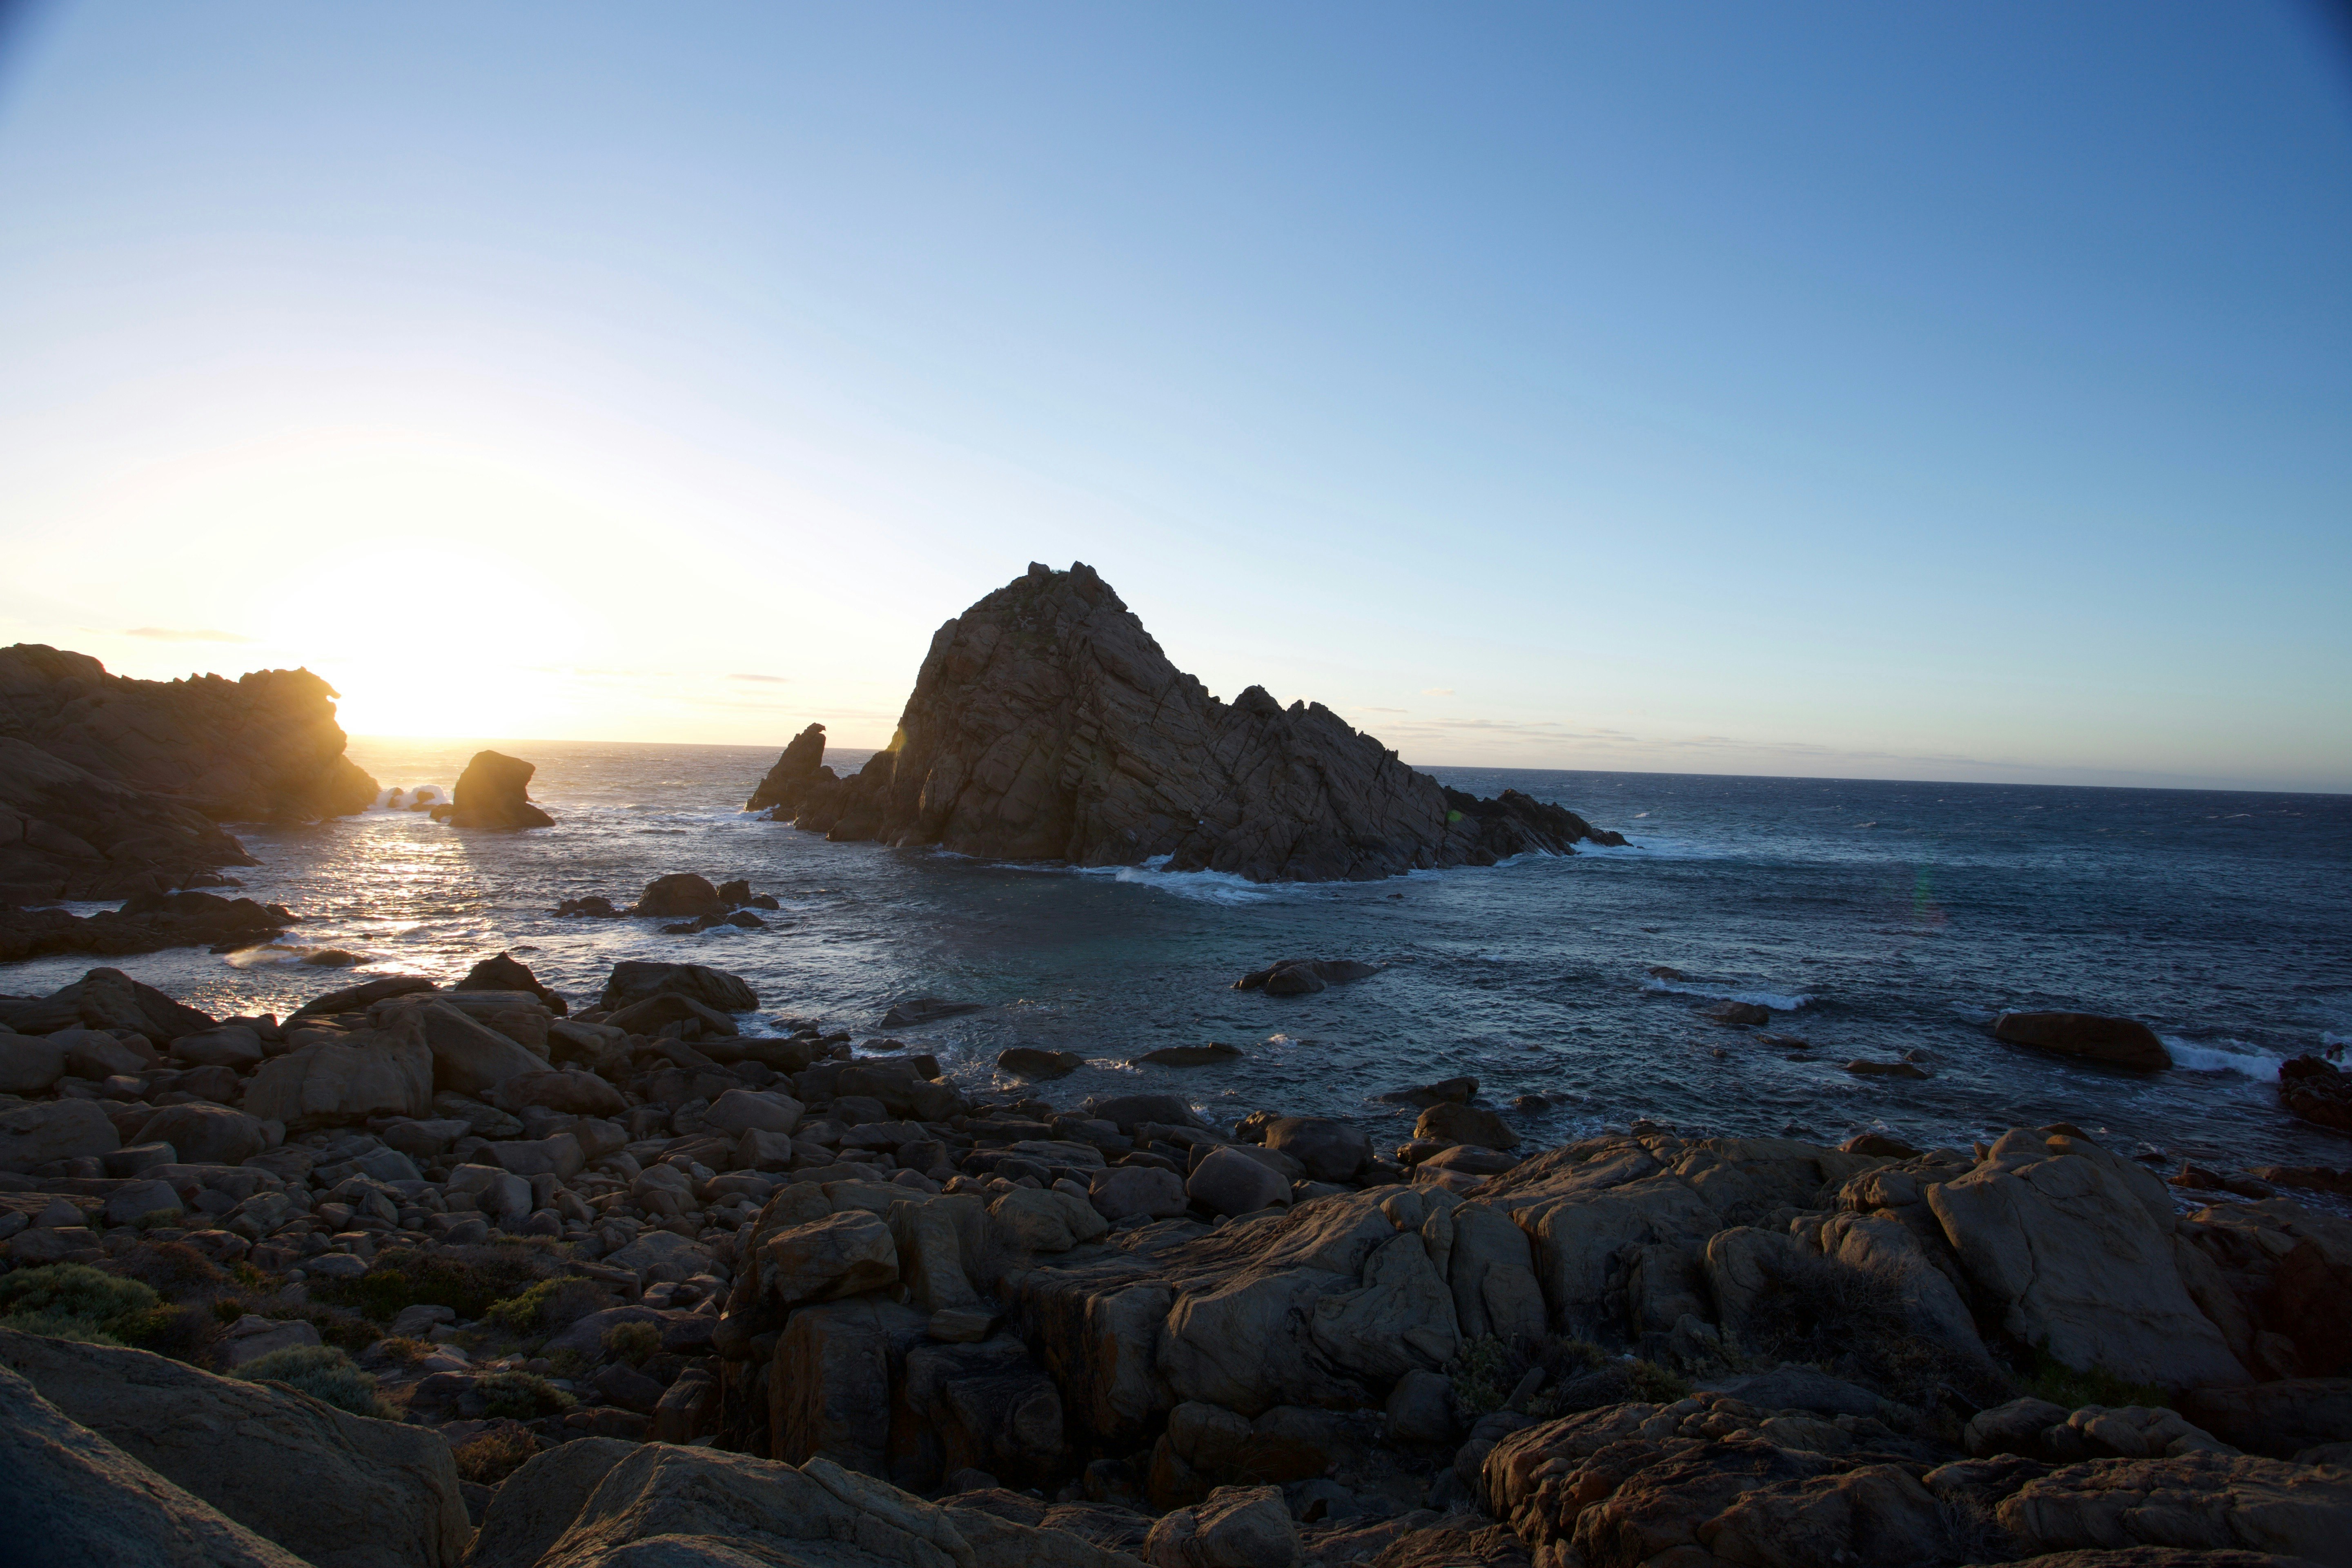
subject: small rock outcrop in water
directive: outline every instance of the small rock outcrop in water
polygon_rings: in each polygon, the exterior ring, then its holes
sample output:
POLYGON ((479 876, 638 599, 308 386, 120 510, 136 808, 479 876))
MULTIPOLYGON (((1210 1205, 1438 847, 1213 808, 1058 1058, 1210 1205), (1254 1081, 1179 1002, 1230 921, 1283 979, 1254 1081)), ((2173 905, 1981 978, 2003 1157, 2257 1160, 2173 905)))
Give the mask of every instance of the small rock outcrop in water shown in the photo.
POLYGON ((820 723, 812 723, 793 739, 746 803, 745 811, 769 810, 796 797, 820 773, 825 742, 825 727, 820 723))
POLYGON ((1571 853, 1574 842, 1623 843, 1568 811, 1510 791, 1492 801, 1445 789, 1318 704, 1281 705, 1258 686, 1224 704, 1172 664, 1134 616, 1089 566, 1056 573, 1040 564, 946 624, 935 637, 890 746, 845 780, 821 766, 823 730, 803 731, 751 799, 774 802, 771 816, 832 837, 932 846, 986 858, 1127 866, 1166 856, 1170 870, 1217 870, 1257 880, 1372 879, 1418 868, 1488 864, 1522 852, 1571 853))
POLYGON ((296 921, 294 916, 281 906, 193 891, 140 894, 126 900, 121 910, 79 918, 59 909, 0 910, 0 963, 65 952, 128 955, 179 946, 209 945, 222 952, 265 942, 296 921))
POLYGON ((2172 1065, 2168 1052, 2152 1030, 2137 1019, 2053 1011, 2049 1013, 2005 1013, 1995 1019, 1992 1028, 1996 1039, 2137 1070, 2160 1072, 2172 1065))
POLYGON ((527 787, 536 770, 533 763, 486 750, 473 756, 454 787, 452 805, 432 809, 432 818, 461 828, 522 829, 554 826, 554 819, 528 799, 527 787))
POLYGON ((95 658, 42 645, 21 644, 0 650, 0 899, 26 901, 52 899, 104 900, 222 883, 216 868, 256 863, 217 823, 232 820, 306 820, 364 811, 376 796, 376 783, 346 758, 331 687, 306 670, 260 670, 234 680, 210 675, 162 683, 112 676, 95 658))

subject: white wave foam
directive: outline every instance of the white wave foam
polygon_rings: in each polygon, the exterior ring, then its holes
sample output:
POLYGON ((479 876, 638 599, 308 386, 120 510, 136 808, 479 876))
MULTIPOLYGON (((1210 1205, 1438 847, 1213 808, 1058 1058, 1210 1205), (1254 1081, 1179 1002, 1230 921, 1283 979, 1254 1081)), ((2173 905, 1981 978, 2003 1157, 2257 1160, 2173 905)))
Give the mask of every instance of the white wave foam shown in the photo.
POLYGON ((2323 1031, 2320 1037, 2321 1043, 2325 1047, 2340 1048, 2352 1046, 2352 1036, 2341 1035, 2332 1032, 2323 1031))
POLYGON ((2237 1040, 2225 1040, 2208 1045, 2159 1035, 2177 1068, 2198 1072, 2235 1074, 2258 1081, 2277 1082, 2282 1058, 2237 1040))
POLYGON ((446 790, 437 784, 422 784, 410 789, 390 787, 381 790, 368 809, 372 811, 405 812, 428 810, 433 805, 449 804, 449 795, 446 790))
POLYGON ((1981 1026, 1991 1025, 2000 1015, 1996 1010, 1990 1010, 1956 1003, 1949 1008, 1953 1014, 1967 1022, 1981 1026))
POLYGON ((1644 983, 1643 989, 1759 1005, 1777 1011, 1792 1011, 1803 1008, 1816 999, 1810 994, 1783 994, 1762 991, 1743 991, 1736 992, 1653 978, 1644 983))

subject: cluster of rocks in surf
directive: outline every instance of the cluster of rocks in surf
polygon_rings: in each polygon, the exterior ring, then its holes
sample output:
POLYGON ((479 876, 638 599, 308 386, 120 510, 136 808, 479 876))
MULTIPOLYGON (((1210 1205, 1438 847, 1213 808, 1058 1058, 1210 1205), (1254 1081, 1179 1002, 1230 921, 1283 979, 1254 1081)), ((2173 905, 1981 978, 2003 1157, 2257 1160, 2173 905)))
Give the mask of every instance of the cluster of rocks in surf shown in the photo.
POLYGON ((890 745, 845 779, 824 764, 824 727, 813 724, 797 736, 750 796, 746 808, 832 838, 940 847, 978 858, 1091 866, 1137 865, 1163 857, 1172 871, 1213 870, 1263 881, 1373 879, 1416 869, 1486 864, 1530 851, 1569 855, 1579 841, 1622 846, 1622 837, 1515 790, 1489 801, 1441 786, 1318 703, 1282 704, 1255 685, 1226 705, 1171 662, 1133 614, 1089 566, 1056 573, 1041 564, 945 624, 935 636, 890 745))
POLYGON ((602 894, 562 900, 553 912, 560 917, 602 919, 645 917, 678 920, 678 923, 659 928, 664 935, 695 934, 721 926, 758 931, 767 927, 754 910, 779 911, 782 906, 773 895, 753 893, 747 879, 736 879, 715 883, 695 873, 671 873, 650 881, 633 905, 617 906, 602 894))
MULTIPOLYGON (((1223 1126, 1180 1094, 1129 1094, 1059 1108, 1029 1089, 960 1089, 924 1051, 799 1021, 746 1021, 760 1000, 740 977, 697 965, 625 962, 581 1009, 501 953, 451 987, 383 979, 322 995, 289 1018, 214 1018, 103 968, 48 997, 0 999, 0 1434, 30 1549, 51 1559, 327 1564, 1660 1564, 2263 1563, 2352 1562, 2352 1222, 2284 1198, 2205 1202, 2241 1177, 2184 1171, 2175 1186, 2071 1127, 2021 1129, 1969 1150, 1685 1135, 1654 1124, 1535 1152, 1466 1079, 1391 1091, 1412 1134, 1382 1140, 1359 1122, 1257 1112, 1223 1126), (131 1349, 74 1338, 84 1269, 155 1300, 106 1327, 131 1349), (345 1381, 305 1383, 306 1354, 345 1381)), ((924 998, 887 1026, 918 1030, 962 1005, 924 998)))

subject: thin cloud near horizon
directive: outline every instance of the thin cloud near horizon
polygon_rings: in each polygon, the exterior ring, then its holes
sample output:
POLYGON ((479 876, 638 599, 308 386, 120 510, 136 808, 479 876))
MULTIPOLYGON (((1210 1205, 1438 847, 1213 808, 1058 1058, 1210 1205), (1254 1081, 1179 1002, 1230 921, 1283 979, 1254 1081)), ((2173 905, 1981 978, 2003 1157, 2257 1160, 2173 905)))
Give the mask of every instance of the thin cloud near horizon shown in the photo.
POLYGON ((150 626, 127 629, 119 635, 150 640, 170 642, 248 645, 257 643, 259 639, 238 634, 215 629, 191 629, 182 630, 150 626))

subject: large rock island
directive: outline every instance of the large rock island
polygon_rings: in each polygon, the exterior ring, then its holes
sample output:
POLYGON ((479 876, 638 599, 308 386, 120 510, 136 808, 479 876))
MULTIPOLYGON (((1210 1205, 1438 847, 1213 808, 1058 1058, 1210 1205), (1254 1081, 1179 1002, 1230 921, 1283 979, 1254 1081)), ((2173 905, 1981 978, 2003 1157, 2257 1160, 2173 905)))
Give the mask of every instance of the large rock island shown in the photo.
POLYGON ((1570 854, 1575 842, 1623 843, 1570 812, 1511 790, 1490 801, 1446 789, 1317 702, 1283 705, 1255 685, 1226 704, 1174 665, 1133 614, 1089 566, 1058 573, 1038 563, 938 631, 889 747, 845 779, 822 765, 824 730, 814 725, 796 738, 748 805, 834 838, 939 847, 974 857, 1093 866, 1138 864, 1164 856, 1170 870, 1218 870, 1261 881, 1371 879, 1415 869, 1487 864, 1529 850, 1570 854))

